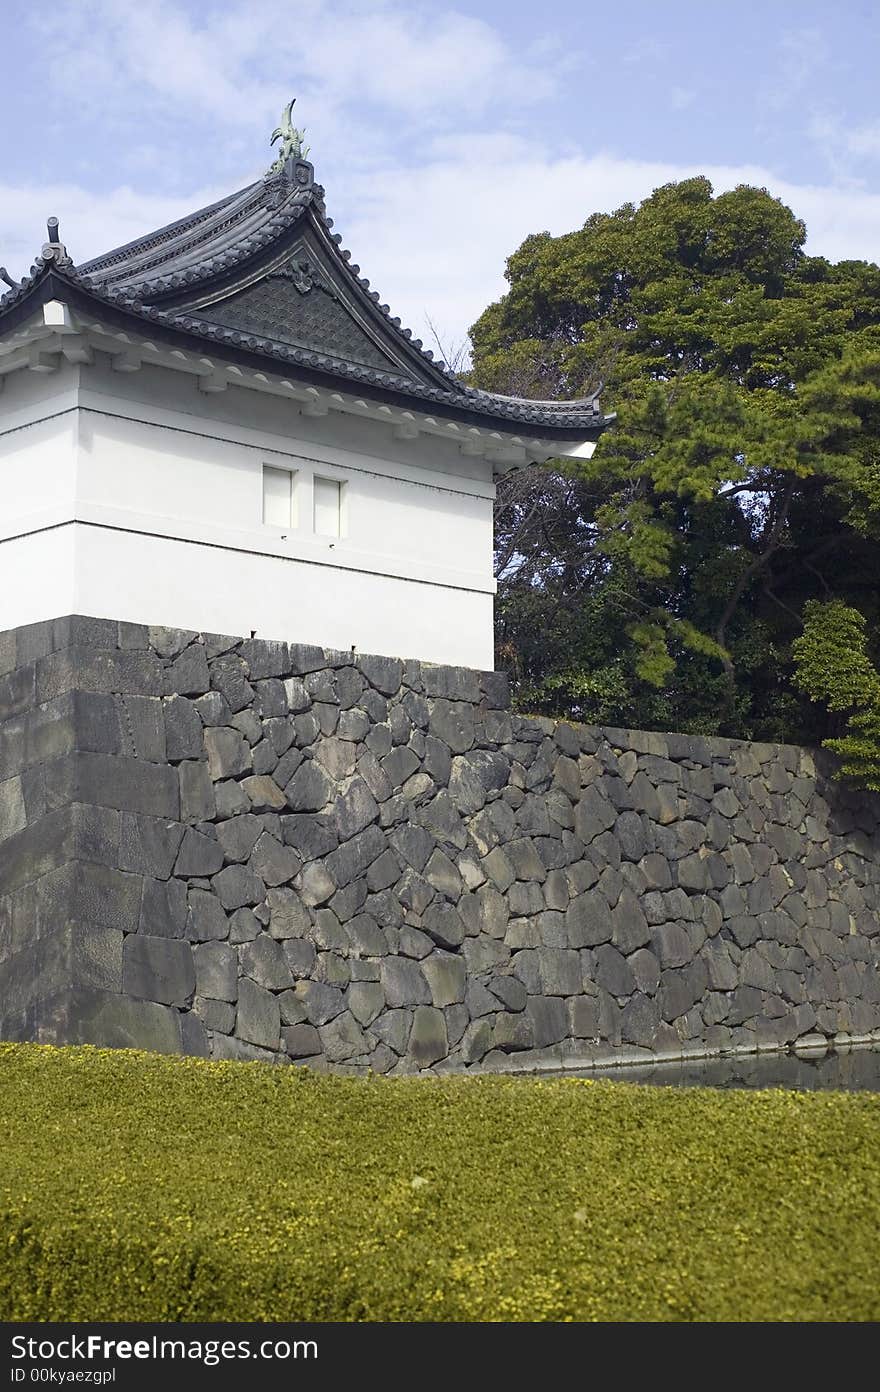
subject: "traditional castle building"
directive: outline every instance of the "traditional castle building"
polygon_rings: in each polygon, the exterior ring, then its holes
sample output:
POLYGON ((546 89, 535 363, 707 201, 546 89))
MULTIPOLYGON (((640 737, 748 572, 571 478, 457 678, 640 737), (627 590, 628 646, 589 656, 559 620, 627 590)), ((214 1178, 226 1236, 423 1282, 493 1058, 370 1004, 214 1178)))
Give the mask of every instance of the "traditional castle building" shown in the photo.
POLYGON ((289 111, 277 133, 282 152, 264 177, 210 207, 77 267, 60 240, 56 218, 30 276, 0 298, 0 448, 5 484, 0 526, 0 630, 72 613, 213 632, 281 639, 486 668, 492 667, 492 508, 496 475, 532 462, 590 455, 604 422, 597 400, 550 402, 507 397, 467 387, 402 327, 343 250, 289 111))
POLYGON ((219 203, 77 269, 60 241, 56 221, 31 276, 0 299, 0 527, 0 1038, 143 1048, 389 1073, 438 1068, 548 1068, 880 1038, 877 948, 880 805, 842 790, 808 750, 532 720, 510 711, 505 678, 492 668, 492 500, 496 473, 557 456, 588 456, 605 422, 595 400, 536 403, 473 390, 454 378, 399 326, 342 252, 288 111, 279 158, 264 178, 219 203))

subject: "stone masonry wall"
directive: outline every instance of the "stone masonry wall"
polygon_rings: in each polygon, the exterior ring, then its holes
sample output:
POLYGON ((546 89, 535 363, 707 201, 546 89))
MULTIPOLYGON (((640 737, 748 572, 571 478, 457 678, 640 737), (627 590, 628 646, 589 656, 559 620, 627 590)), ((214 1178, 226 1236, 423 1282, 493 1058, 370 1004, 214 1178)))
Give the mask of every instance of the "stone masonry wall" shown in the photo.
POLYGON ((797 748, 577 726, 510 714, 504 676, 293 646, 70 617, 0 635, 0 1034, 5 1038, 118 1045, 391 1072, 447 1067, 574 1066, 605 1058, 784 1046, 808 1035, 864 1035, 880 1029, 880 802, 833 784, 822 759, 797 748))

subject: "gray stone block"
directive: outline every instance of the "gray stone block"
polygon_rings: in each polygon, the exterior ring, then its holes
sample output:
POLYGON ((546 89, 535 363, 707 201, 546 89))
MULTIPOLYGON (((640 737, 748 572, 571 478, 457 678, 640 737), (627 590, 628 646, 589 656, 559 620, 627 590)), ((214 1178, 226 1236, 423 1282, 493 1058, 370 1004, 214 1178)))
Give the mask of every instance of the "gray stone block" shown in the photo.
POLYGON ((611 913, 612 929, 612 942, 622 953, 627 954, 646 945, 651 940, 651 932, 639 900, 630 889, 624 888, 616 905, 611 913))
POLYGON ((0 781, 0 840, 4 840, 23 830, 27 824, 27 820, 20 776, 0 781))
POLYGON ((393 1009, 399 1007, 430 1003, 431 997, 427 982, 418 962, 400 957, 386 957, 380 961, 380 979, 388 1006, 393 1009))
POLYGON ((131 695, 121 698, 122 714, 121 723, 122 729, 121 752, 146 760, 161 762, 166 759, 166 748, 165 729, 162 702, 156 697, 131 695))
POLYGON ((88 921, 132 932, 138 927, 141 906, 142 884, 140 877, 122 872, 100 864, 70 864, 56 877, 41 885, 43 900, 41 907, 44 914, 60 911, 63 916, 70 915, 88 921))
POLYGON ((685 1015, 701 998, 707 987, 707 973, 705 965, 700 959, 684 967, 665 970, 661 973, 661 982, 657 998, 662 1018, 669 1023, 685 1015))
POLYGON ((395 695, 400 689, 403 673, 403 665, 398 659, 370 656, 362 656, 358 658, 357 667, 372 687, 385 696, 395 695))
POLYGON ((452 904, 436 900, 422 916, 422 928, 440 947, 451 949, 460 947, 465 938, 464 925, 460 915, 452 904))
POLYGON ((573 899, 566 910, 565 916, 569 945, 575 948, 592 947, 611 940, 614 927, 611 911, 603 898, 597 893, 588 891, 573 899))
POLYGON ((565 1002, 568 1018, 568 1033, 576 1039, 597 1039, 599 1035, 599 999, 592 996, 578 995, 570 998, 565 1002))
POLYGON ((314 760, 309 760, 301 765, 285 788, 285 795, 287 803, 294 812, 313 812, 321 810, 330 802, 334 795, 334 783, 323 767, 314 760))
MULTIPOLYGON (((162 696, 164 683, 161 663, 153 653, 142 651, 119 651, 103 650, 81 644, 74 644, 67 648, 51 653, 35 663, 32 689, 38 705, 66 692, 75 690, 123 695, 162 696)), ((0 689, 0 719, 5 718, 3 693, 0 689)), ((21 676, 12 672, 11 677, 21 676)))
POLYGON ((386 1009, 371 1025, 370 1032, 377 1037, 397 1055, 401 1056, 405 1055, 412 1019, 411 1011, 403 1009, 386 1009))
POLYGON ((525 1014, 530 1027, 536 1048, 546 1048, 563 1040, 568 1032, 568 1015, 564 1001, 557 997, 550 998, 538 996, 531 996, 528 1002, 525 1014))
POLYGON ((492 1047, 507 1054, 528 1050, 534 1048, 534 1033, 531 1020, 524 1014, 501 1014, 495 1018, 492 1030, 492 1047))
POLYGON ((684 925, 677 922, 667 922, 651 928, 651 944, 663 968, 680 967, 691 961, 694 954, 692 941, 684 925))
POLYGON ((345 1010, 345 996, 340 988, 310 980, 301 980, 296 982, 294 990, 296 997, 302 1006, 308 1021, 314 1025, 321 1026, 328 1023, 345 1010))
POLYGON ((649 996, 655 995, 659 987, 660 975, 660 964, 653 951, 647 948, 640 948, 628 958, 628 964, 633 974, 637 990, 649 996))
POLYGON ((242 1041, 270 1050, 278 1050, 280 1043, 280 1008, 276 996, 247 977, 242 977, 239 983, 235 1030, 237 1037, 242 1041))
MULTIPOLYGON (((33 708, 37 701, 36 691, 35 668, 33 663, 2 674, 0 678, 0 721, 6 721, 33 708)), ((51 699, 51 695, 44 695, 43 700, 51 699)), ((51 694, 57 695, 57 691, 51 694)))
POLYGON ((595 786, 590 786, 583 793, 575 808, 575 833, 585 844, 589 844, 599 834, 610 829, 615 823, 617 815, 616 810, 609 800, 603 796, 595 786))
POLYGON ((179 1010, 147 1000, 135 999, 131 996, 84 990, 72 993, 67 1029, 68 1043, 96 1045, 105 1048, 131 1048, 163 1053, 179 1053, 182 1046, 179 1010))
POLYGON ((612 995, 619 997, 630 995, 636 988, 634 975, 625 957, 609 942, 596 947, 595 954, 594 981, 612 995))
POLYGON ((569 949, 560 949, 548 947, 539 947, 537 954, 543 995, 567 997, 579 993, 583 988, 583 980, 580 957, 577 951, 569 949))
POLYGON ((207 878, 219 871, 224 862, 223 849, 214 834, 208 835, 189 827, 185 832, 177 858, 174 873, 179 876, 207 878))
POLYGON ((347 886, 359 876, 365 873, 369 866, 386 850, 387 840, 382 831, 376 826, 370 826, 326 856, 326 867, 340 888, 347 886))
POLYGON ((346 842, 365 830, 378 816, 378 806, 369 789, 363 779, 356 775, 345 783, 336 798, 334 808, 336 828, 341 842, 346 842))
POLYGON ((440 1008, 463 1002, 465 998, 466 982, 466 971, 465 962, 456 955, 437 951, 422 960, 420 965, 430 991, 432 1004, 436 1007, 440 1008))
POLYGON ((429 702, 429 730, 431 735, 442 743, 454 754, 463 754, 473 747, 475 737, 475 727, 473 707, 462 702, 454 702, 440 697, 429 702))
POLYGON ((442 1011, 426 1005, 418 1005, 415 1009, 407 1049, 408 1054, 419 1068, 429 1067, 443 1059, 448 1051, 448 1041, 445 1018, 442 1011))
POLYGON ((385 1006, 385 997, 383 989, 379 983, 362 981, 355 981, 349 987, 346 998, 349 1010, 360 1025, 367 1028, 380 1014, 385 1006))
POLYGON ((183 821, 210 821, 217 813, 214 789, 206 763, 202 762, 187 761, 180 764, 178 769, 180 784, 180 816, 183 821))
POLYGON ((324 865, 316 861, 306 866, 302 873, 300 894, 304 904, 317 907, 326 903, 332 896, 336 888, 335 882, 324 865))
POLYGON ((306 979, 312 976, 316 969, 316 960, 317 954, 314 944, 305 939, 295 938, 289 938, 282 941, 282 948, 285 960, 293 978, 298 979, 306 979))
POLYGON ((210 1057, 210 1046, 205 1026, 201 1018, 194 1011, 180 1012, 179 1019, 179 1024, 181 1039, 181 1050, 184 1055, 205 1058, 210 1057))
POLYGON ((660 1012, 655 1001, 642 994, 637 994, 623 1006, 620 1017, 621 1036, 624 1043, 629 1043, 649 1049, 654 1045, 660 1024, 660 1012))
POLYGON ((222 819, 227 819, 248 812, 250 808, 250 803, 239 783, 230 779, 221 782, 215 785, 215 796, 217 816, 222 819))
POLYGON ((275 887, 290 881, 299 873, 302 864, 298 855, 289 846, 285 846, 267 831, 263 831, 257 841, 250 858, 249 865, 267 887, 275 887))
POLYGON ((122 958, 124 934, 118 928, 79 922, 70 926, 70 955, 69 976, 64 985, 84 986, 112 992, 121 992, 123 988, 122 958))
POLYGON ((208 997, 216 1001, 235 1002, 238 994, 238 958, 235 948, 221 942, 207 942, 197 945, 193 950, 193 956, 196 979, 196 989, 200 997, 208 997))
POLYGON ((226 867, 213 877, 211 884, 224 909, 231 911, 247 905, 259 904, 265 896, 266 892, 262 883, 254 873, 242 866, 234 865, 226 867))
POLYGON ((472 1021, 467 1027, 462 1038, 460 1052, 463 1063, 468 1064, 479 1063, 494 1046, 493 1024, 486 1018, 472 1021))
POLYGON ((236 713, 247 708, 254 700, 254 691, 245 674, 245 666, 239 655, 230 653, 222 656, 211 663, 211 684, 220 693, 232 712, 236 713))
POLYGON ((364 1056, 370 1050, 370 1044, 353 1015, 348 1011, 344 1011, 327 1024, 319 1028, 319 1034, 324 1055, 330 1063, 344 1063, 349 1060, 364 1056))
POLYGON ((89 753, 79 753, 46 766, 47 788, 55 800, 55 806, 74 801, 176 820, 179 814, 179 793, 177 771, 169 766, 151 764, 135 758, 89 753))
POLYGON ((186 934, 188 909, 186 885, 176 880, 162 881, 144 877, 138 927, 139 931, 148 935, 181 938, 186 934))
POLYGON ((207 1031, 229 1034, 233 1031, 235 1020, 235 1005, 230 1002, 195 996, 192 1010, 202 1021, 207 1031))
POLYGON ((280 943, 266 934, 261 934, 255 939, 240 946, 238 950, 238 954, 241 971, 266 989, 281 990, 292 988, 294 983, 292 973, 285 954, 280 943))
POLYGON ((272 937, 279 940, 302 937, 311 929, 312 921, 308 910, 296 892, 292 888, 270 888, 266 895, 266 902, 269 912, 269 931, 272 937))
POLYGON ((172 696, 164 702, 164 717, 167 758, 172 761, 187 759, 192 760, 201 759, 203 751, 203 729, 198 710, 193 702, 181 696, 172 696))
POLYGON ((195 887, 190 887, 188 891, 188 912, 186 926, 186 935, 189 940, 196 942, 225 940, 228 936, 230 929, 229 919, 217 897, 208 891, 195 887))
POLYGON ((252 767, 252 757, 250 748, 247 742, 237 730, 226 727, 209 727, 204 730, 204 740, 210 775, 214 782, 236 777, 247 772, 252 767))
POLYGON ((134 933, 127 936, 123 945, 122 981, 124 994, 168 1005, 189 1006, 195 991, 195 976, 191 946, 185 941, 134 933))
POLYGON ((242 780, 242 788, 254 812, 279 812, 285 810, 288 804, 285 793, 278 785, 272 777, 267 774, 255 774, 242 780))
POLYGON ((283 1027, 281 1031, 283 1047, 289 1056, 297 1059, 314 1057, 321 1054, 322 1050, 321 1040, 317 1029, 310 1023, 298 1023, 283 1027))
MULTIPOLYGON (((63 749, 58 749, 56 753, 67 752, 70 747, 85 752, 116 754, 125 753, 130 754, 139 752, 132 747, 132 740, 126 736, 125 745, 123 741, 121 716, 126 712, 127 705, 110 694, 75 690, 51 703, 60 709, 67 707, 70 712, 70 718, 73 728, 73 742, 63 749)), ((160 758, 165 757, 163 745, 160 758)))
POLYGON ((240 654, 247 666, 250 679, 254 682, 268 678, 282 678, 290 671, 290 653, 287 643, 258 639, 251 639, 241 642, 239 649, 240 654))
MULTIPOLYGON (((489 991, 494 995, 506 1010, 517 1013, 525 1009, 527 1002, 527 991, 522 982, 514 976, 496 975, 489 979, 488 986, 489 991)), ((581 989, 580 983, 578 989, 581 989)))
POLYGON ((227 862, 243 863, 248 860, 259 838, 263 833, 263 824, 259 817, 251 813, 245 813, 219 823, 216 829, 218 839, 227 862))
POLYGON ((162 626, 149 626, 148 631, 148 644, 161 656, 167 658, 175 658, 191 643, 199 636, 194 631, 162 626))

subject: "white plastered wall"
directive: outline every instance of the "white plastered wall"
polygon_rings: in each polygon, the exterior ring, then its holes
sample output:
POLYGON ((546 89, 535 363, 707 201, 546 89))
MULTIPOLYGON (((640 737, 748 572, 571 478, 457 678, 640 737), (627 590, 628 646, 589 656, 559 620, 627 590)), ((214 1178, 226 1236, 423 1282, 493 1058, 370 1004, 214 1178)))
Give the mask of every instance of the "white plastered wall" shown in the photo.
POLYGON ((315 420, 302 415, 292 403, 236 387, 215 397, 199 392, 194 378, 151 366, 130 374, 115 373, 99 353, 91 366, 71 367, 41 378, 23 371, 8 378, 0 408, 0 630, 69 612, 236 634, 249 634, 486 668, 492 666, 492 485, 490 464, 463 456, 454 444, 428 436, 398 441, 387 424, 334 414, 315 420), (262 519, 262 466, 292 470, 297 517, 291 527, 264 526, 262 519), (339 479, 344 497, 342 535, 331 539, 313 531, 312 489, 314 477, 339 479))

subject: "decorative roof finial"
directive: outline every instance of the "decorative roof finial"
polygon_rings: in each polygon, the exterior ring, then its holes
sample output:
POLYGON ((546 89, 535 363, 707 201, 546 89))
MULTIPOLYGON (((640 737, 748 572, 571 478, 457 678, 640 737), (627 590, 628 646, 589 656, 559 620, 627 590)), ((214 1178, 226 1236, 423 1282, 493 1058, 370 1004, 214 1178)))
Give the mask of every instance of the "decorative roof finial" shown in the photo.
POLYGON ((9 274, 5 266, 0 266, 0 281, 6 284, 10 289, 17 289, 17 284, 9 274))
POLYGON ((57 266, 69 267, 73 264, 68 254, 66 246, 61 242, 58 217, 52 216, 47 219, 48 242, 42 246, 41 257, 43 262, 53 261, 57 266))
POLYGON ((309 153, 309 147, 303 144, 305 129, 300 130, 292 125, 292 110, 296 100, 295 97, 282 111, 281 122, 271 136, 270 144, 274 145, 277 141, 281 141, 278 156, 267 172, 272 173, 281 171, 289 158, 306 160, 309 153))

